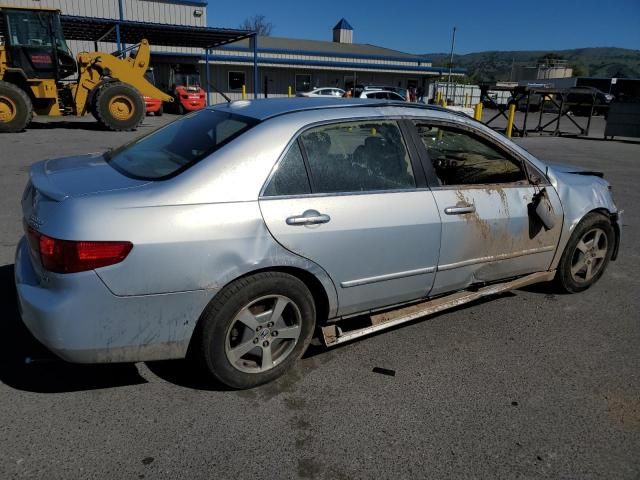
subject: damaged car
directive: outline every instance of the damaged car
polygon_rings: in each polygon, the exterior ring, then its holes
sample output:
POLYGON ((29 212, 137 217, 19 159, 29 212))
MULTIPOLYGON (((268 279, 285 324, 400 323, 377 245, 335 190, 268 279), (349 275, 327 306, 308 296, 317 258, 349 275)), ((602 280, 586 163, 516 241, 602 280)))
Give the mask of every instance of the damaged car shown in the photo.
POLYGON ((329 347, 489 295, 540 282, 553 282, 566 292, 581 292, 597 282, 619 251, 621 216, 603 174, 545 163, 474 119, 438 107, 377 100, 316 98, 231 101, 198 111, 110 152, 43 161, 33 165, 22 200, 25 233, 16 250, 15 277, 22 319, 34 336, 63 360, 81 363, 132 362, 190 357, 198 360, 208 375, 234 388, 249 388, 278 378, 300 358, 315 334, 329 347))

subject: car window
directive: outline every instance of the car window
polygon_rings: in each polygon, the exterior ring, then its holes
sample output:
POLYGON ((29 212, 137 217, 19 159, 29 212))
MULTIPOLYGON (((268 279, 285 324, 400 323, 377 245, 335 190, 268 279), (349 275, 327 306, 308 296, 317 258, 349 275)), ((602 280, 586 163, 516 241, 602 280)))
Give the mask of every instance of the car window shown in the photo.
POLYGON ((302 134, 301 139, 307 156, 313 182, 314 193, 377 191, 414 188, 416 184, 408 153, 398 125, 393 121, 362 121, 334 124, 313 128, 302 134))
POLYGON ((511 183, 523 181, 527 178, 519 161, 509 158, 505 154, 469 133, 444 127, 433 126, 417 123, 416 126, 420 137, 426 148, 437 175, 443 185, 461 185, 511 183))
POLYGON ((183 171, 231 141, 257 123, 256 119, 206 109, 182 118, 150 134, 106 154, 107 162, 118 171, 131 177, 150 180, 162 179, 183 171))
POLYGON ((264 196, 294 195, 309 194, 311 190, 305 166, 298 142, 294 142, 277 166, 271 177, 270 181, 264 192, 264 196))

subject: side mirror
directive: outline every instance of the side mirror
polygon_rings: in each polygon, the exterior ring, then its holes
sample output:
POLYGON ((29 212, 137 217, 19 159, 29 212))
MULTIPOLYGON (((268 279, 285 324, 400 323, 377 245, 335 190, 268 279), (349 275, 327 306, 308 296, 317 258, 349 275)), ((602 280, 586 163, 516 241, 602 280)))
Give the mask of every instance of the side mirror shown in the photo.
POLYGON ((555 217, 553 207, 549 199, 546 189, 543 188, 540 192, 533 197, 532 202, 534 209, 536 215, 542 223, 546 230, 552 229, 555 225, 555 217))

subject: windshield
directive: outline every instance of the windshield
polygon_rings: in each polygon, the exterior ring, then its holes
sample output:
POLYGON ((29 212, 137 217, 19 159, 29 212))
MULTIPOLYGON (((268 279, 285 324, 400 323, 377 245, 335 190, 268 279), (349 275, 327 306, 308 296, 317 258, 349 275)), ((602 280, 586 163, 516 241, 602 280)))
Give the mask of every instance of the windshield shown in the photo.
POLYGON ((10 44, 16 46, 45 47, 51 47, 53 39, 57 48, 66 52, 70 52, 63 35, 59 15, 51 12, 26 12, 10 10, 5 10, 10 44))
POLYGON ((228 143, 256 124, 257 120, 251 118, 205 109, 174 122, 144 137, 106 154, 107 162, 117 170, 130 177, 147 180, 158 180, 175 176, 228 143))
POLYGON ((180 85, 187 87, 200 87, 200 79, 198 74, 194 74, 176 73, 175 76, 175 84, 179 86, 180 85))

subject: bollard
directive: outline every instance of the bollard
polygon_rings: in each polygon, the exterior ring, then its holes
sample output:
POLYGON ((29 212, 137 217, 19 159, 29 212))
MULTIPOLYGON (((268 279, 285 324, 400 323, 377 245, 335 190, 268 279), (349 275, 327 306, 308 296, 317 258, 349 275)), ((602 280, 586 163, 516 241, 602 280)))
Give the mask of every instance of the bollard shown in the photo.
POLYGON ((515 117, 515 104, 511 104, 509 107, 508 118, 506 130, 506 136, 511 139, 512 133, 513 125, 515 117))
POLYGON ((292 97, 292 87, 290 86, 288 86, 288 97, 292 97))
POLYGON ((468 101, 469 95, 470 94, 466 93, 464 95, 464 107, 466 108, 468 104, 468 101))
POLYGON ((474 110, 474 119, 479 120, 477 121, 482 121, 483 107, 482 103, 477 103, 474 110))
POLYGON ((242 87, 242 100, 246 100, 246 85, 243 84, 242 87))

